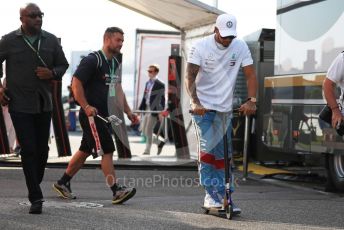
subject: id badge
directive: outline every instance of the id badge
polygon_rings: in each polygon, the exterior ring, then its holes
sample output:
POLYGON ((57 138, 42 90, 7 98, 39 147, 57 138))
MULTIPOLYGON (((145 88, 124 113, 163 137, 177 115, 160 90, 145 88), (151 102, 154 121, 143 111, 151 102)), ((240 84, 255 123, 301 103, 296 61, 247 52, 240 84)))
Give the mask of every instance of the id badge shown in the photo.
POLYGON ((115 83, 110 83, 109 86, 109 95, 110 97, 114 97, 116 94, 115 87, 115 83))
POLYGON ((114 97, 116 95, 115 88, 115 77, 116 76, 112 75, 110 77, 109 91, 109 95, 110 97, 114 97))
POLYGON ((110 85, 111 83, 111 77, 107 74, 104 75, 105 79, 105 83, 106 85, 110 85))

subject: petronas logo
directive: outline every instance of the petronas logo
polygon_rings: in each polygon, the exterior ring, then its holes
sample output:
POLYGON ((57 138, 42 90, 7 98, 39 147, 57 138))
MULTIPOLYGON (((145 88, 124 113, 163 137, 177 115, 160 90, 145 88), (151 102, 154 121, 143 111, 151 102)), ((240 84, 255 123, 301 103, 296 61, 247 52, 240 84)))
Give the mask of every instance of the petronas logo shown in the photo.
POLYGON ((237 54, 233 53, 230 60, 230 66, 235 66, 236 62, 236 55, 237 54))

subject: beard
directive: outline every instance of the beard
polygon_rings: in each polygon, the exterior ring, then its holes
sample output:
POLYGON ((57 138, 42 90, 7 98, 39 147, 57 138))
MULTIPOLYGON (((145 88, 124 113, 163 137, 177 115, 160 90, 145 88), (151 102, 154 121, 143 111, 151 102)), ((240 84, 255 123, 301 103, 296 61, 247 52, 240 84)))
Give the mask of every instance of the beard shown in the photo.
POLYGON ((36 35, 40 33, 41 31, 41 25, 37 25, 35 26, 27 26, 26 29, 27 32, 32 35, 36 35))
POLYGON ((109 47, 109 51, 114 55, 115 55, 119 53, 120 53, 121 47, 109 47))

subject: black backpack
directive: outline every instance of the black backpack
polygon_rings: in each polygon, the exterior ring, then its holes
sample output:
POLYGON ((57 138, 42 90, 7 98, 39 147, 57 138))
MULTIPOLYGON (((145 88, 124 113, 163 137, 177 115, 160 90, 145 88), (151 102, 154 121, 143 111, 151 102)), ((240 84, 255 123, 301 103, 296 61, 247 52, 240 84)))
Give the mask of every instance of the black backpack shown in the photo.
MULTIPOLYGON (((102 71, 101 70, 103 64, 102 55, 99 53, 102 51, 98 50, 100 51, 92 51, 94 52, 87 54, 90 55, 94 55, 96 57, 97 61, 97 67, 96 67, 98 71, 102 71)), ((72 88, 72 83, 73 77, 72 77, 70 85, 72 88)), ((75 100, 75 103, 80 106, 80 103, 79 105, 78 101, 75 100)))

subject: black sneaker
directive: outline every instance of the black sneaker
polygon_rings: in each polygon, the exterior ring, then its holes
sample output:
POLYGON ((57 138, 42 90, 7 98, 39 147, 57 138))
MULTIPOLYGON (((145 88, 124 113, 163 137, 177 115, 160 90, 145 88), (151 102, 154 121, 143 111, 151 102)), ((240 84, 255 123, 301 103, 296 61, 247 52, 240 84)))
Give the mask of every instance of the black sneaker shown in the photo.
POLYGON ((29 214, 41 214, 42 212, 43 200, 40 199, 40 200, 35 201, 31 203, 31 208, 30 206, 29 214))
POLYGON ((112 204, 121 204, 128 200, 134 196, 136 192, 136 189, 134 188, 127 188, 126 186, 118 185, 116 192, 115 196, 114 194, 112 201, 112 204))
POLYGON ((160 155, 162 151, 162 147, 158 147, 157 155, 160 155))
POLYGON ((71 188, 70 187, 70 183, 66 184, 59 185, 58 183, 54 183, 53 186, 54 191, 56 191, 60 197, 62 197, 66 199, 76 199, 76 197, 72 192, 71 188))
POLYGON ((20 146, 16 146, 14 150, 15 155, 18 157, 20 156, 21 148, 20 146))

